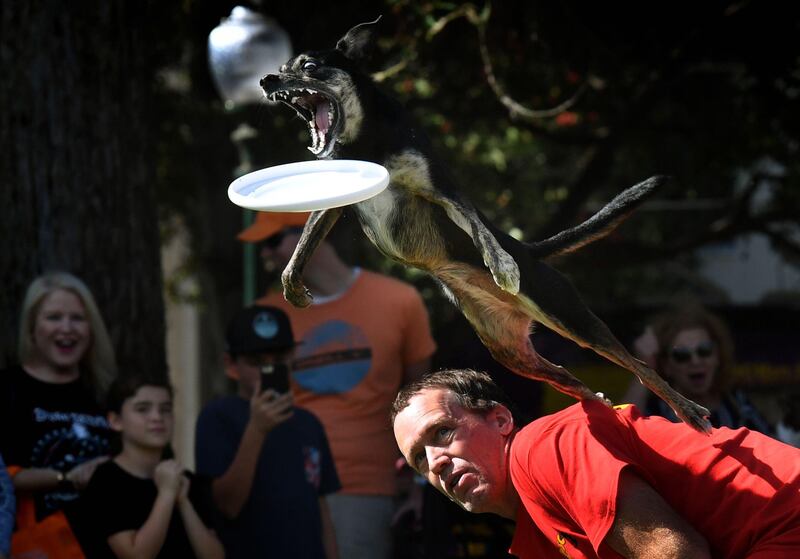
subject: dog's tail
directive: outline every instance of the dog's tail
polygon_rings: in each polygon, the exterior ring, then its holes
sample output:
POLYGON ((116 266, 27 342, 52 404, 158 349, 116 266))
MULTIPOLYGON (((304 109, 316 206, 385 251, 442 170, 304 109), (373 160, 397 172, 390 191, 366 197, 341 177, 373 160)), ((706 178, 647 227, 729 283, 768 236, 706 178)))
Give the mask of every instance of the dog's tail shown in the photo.
POLYGON ((591 217, 579 225, 561 232, 547 239, 529 244, 532 255, 539 259, 571 252, 607 235, 612 231, 623 221, 641 204, 643 200, 669 179, 669 177, 658 175, 650 178, 627 189, 618 195, 591 217))

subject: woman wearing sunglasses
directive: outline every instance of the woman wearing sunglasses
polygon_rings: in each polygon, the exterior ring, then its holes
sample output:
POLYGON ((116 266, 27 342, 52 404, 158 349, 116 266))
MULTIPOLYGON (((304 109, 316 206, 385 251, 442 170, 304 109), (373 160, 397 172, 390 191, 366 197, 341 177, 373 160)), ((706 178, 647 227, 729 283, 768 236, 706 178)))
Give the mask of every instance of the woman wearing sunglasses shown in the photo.
MULTIPOLYGON (((638 357, 661 373, 670 384, 683 395, 704 406, 711 411, 710 421, 714 427, 747 428, 771 435, 774 430, 751 403, 743 392, 730 386, 734 361, 733 343, 728 329, 719 317, 700 307, 693 306, 673 310, 658 316, 639 338, 633 344, 638 357)), ((629 388, 624 401, 636 404, 646 415, 660 415, 676 422, 678 418, 665 403, 637 382, 629 388)))

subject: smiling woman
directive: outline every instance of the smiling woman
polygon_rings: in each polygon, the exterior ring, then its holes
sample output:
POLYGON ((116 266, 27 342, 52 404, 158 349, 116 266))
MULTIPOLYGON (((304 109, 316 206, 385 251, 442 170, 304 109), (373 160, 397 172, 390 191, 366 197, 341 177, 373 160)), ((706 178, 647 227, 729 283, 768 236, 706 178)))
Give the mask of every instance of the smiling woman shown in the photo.
MULTIPOLYGON (((79 533, 83 530, 77 508, 79 491, 85 487, 99 463, 105 460, 109 450, 109 428, 100 403, 116 370, 113 351, 106 329, 91 292, 80 279, 65 273, 48 273, 34 280, 28 288, 22 305, 18 353, 19 365, 0 373, 0 420, 5 426, 13 425, 15 429, 4 429, 0 435, 0 450, 14 474, 13 481, 17 493, 25 497, 19 499, 17 524, 35 530, 45 522, 61 518, 64 530, 79 533), (25 511, 32 511, 32 518, 20 518, 25 511), (69 517, 69 528, 65 519, 65 512, 69 517)), ((12 553, 21 551, 18 546, 26 530, 15 531, 12 553)), ((65 555, 47 555, 51 557, 71 557, 68 544, 62 551, 65 555)))

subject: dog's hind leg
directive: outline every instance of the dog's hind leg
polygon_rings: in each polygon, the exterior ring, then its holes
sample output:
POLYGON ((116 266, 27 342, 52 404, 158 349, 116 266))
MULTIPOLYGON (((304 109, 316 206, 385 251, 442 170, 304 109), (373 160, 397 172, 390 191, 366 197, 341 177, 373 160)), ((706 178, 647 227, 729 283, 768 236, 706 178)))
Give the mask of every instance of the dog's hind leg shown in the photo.
POLYGON ((612 345, 607 343, 602 346, 590 346, 592 350, 613 362, 633 372, 644 385, 669 405, 682 420, 698 431, 710 433, 711 425, 707 417, 711 414, 708 410, 685 397, 675 390, 655 371, 634 357, 619 343, 612 345))
POLYGON ((558 390, 579 400, 590 399, 603 400, 565 368, 553 364, 537 354, 530 340, 531 317, 517 308, 517 298, 493 286, 492 280, 485 271, 462 265, 439 266, 435 274, 474 329, 476 333, 495 359, 507 368, 520 376, 547 382, 558 390))
POLYGON ((536 352, 527 334, 524 339, 517 339, 515 345, 509 345, 507 341, 502 344, 497 341, 481 338, 494 358, 510 370, 523 377, 546 382, 557 390, 578 400, 597 400, 607 403, 601 395, 595 393, 580 380, 574 376, 564 367, 554 364, 543 357, 536 352))
POLYGON ((552 315, 540 315, 541 322, 551 329, 572 340, 582 347, 589 348, 599 355, 635 374, 641 382, 667 403, 683 421, 699 431, 709 433, 711 425, 706 418, 709 414, 708 410, 683 396, 675 390, 659 375, 640 361, 634 358, 617 339, 606 325, 587 308, 575 305, 571 309, 571 313, 562 313, 559 320, 552 315))
POLYGON ((535 281, 523 282, 523 292, 518 298, 528 311, 531 318, 582 347, 591 349, 596 353, 632 372, 649 388, 673 408, 678 416, 698 431, 708 432, 710 425, 705 416, 709 415, 709 411, 684 397, 667 384, 658 374, 634 358, 617 339, 604 322, 588 309, 568 279, 544 263, 533 261, 526 268, 526 279, 532 277, 535 281))
POLYGON ((316 249, 329 232, 342 213, 342 208, 334 208, 330 209, 312 212, 307 221, 293 254, 281 275, 285 299, 297 307, 306 307, 311 304, 312 298, 309 291, 303 283, 302 278, 305 266, 316 249))

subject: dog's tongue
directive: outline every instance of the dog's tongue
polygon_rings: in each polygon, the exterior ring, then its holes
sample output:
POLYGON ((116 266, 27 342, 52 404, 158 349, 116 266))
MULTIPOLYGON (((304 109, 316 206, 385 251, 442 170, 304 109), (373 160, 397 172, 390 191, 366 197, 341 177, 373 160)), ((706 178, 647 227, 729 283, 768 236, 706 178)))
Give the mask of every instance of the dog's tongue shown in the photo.
POLYGON ((327 133, 330 125, 329 118, 330 103, 325 99, 317 104, 315 112, 315 121, 317 129, 324 134, 327 133))

